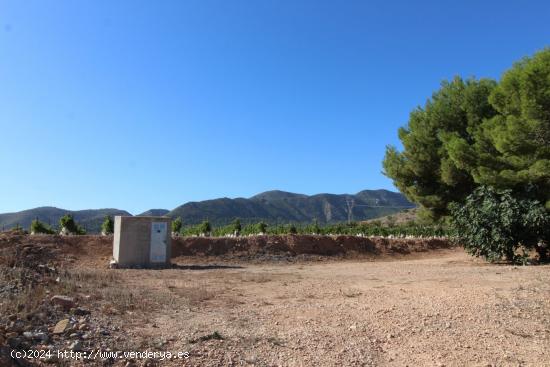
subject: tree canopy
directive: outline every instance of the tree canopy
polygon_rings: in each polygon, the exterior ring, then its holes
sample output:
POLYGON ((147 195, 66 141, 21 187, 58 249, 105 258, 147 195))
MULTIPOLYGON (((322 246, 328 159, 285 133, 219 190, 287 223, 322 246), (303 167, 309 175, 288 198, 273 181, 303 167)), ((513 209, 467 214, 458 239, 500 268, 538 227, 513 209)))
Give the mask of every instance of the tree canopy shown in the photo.
POLYGON ((181 217, 178 217, 172 221, 171 224, 172 229, 171 227, 173 233, 178 233, 180 232, 182 228, 183 222, 181 217))
POLYGON ((528 191, 550 209, 550 49, 545 49, 532 57, 523 59, 506 72, 498 83, 488 79, 463 79, 459 77, 444 83, 423 108, 417 108, 411 114, 407 126, 399 129, 399 137, 403 145, 402 152, 392 146, 388 146, 383 163, 384 172, 410 200, 421 205, 424 214, 433 220, 449 214, 449 204, 453 202, 463 202, 478 186, 482 185, 524 193, 528 191))
POLYGON ((470 145, 456 138, 450 153, 454 162, 462 162, 477 183, 503 189, 511 189, 517 191, 524 191, 528 185, 535 198, 546 204, 550 210, 550 48, 536 54, 531 58, 526 58, 516 64, 504 74, 501 80, 489 97, 490 103, 497 112, 495 116, 484 121, 474 133, 474 142, 470 145))
POLYGON ((423 108, 419 107, 411 112, 408 125, 399 129, 398 134, 404 148, 401 153, 393 146, 388 146, 383 163, 384 173, 392 179, 400 191, 410 200, 421 205, 423 209, 423 214, 433 219, 448 214, 448 204, 452 202, 462 200, 474 190, 475 182, 463 165, 451 159, 449 151, 458 142, 453 139, 458 138, 460 143, 472 144, 473 140, 472 133, 478 129, 484 119, 495 117, 496 112, 487 99, 497 84, 493 81, 486 79, 479 80, 456 78, 449 82, 443 82, 440 90, 434 93, 423 108))
POLYGON ((74 234, 84 234, 86 233, 85 229, 81 227, 78 223, 76 223, 72 215, 68 214, 67 214, 60 218, 59 222, 60 226, 62 229, 66 229, 69 233, 74 234))
POLYGON ((101 228, 101 232, 106 235, 115 233, 114 232, 114 222, 112 216, 106 215, 102 224, 101 228))

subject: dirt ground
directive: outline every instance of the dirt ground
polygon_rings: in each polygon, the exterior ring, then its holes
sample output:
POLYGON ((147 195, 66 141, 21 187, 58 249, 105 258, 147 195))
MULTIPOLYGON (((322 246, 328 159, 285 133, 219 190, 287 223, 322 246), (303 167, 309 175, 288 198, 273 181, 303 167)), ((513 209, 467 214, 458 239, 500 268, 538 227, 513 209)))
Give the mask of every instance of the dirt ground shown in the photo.
POLYGON ((124 270, 123 276, 131 286, 147 288, 158 297, 175 297, 159 312, 148 316, 149 323, 127 329, 130 335, 140 335, 155 339, 174 340, 165 347, 190 352, 189 364, 194 365, 228 365, 253 364, 267 366, 317 366, 366 365, 425 366, 550 365, 550 268, 546 266, 521 267, 488 265, 471 259, 460 250, 442 251, 412 260, 388 261, 350 261, 280 265, 243 265, 237 268, 184 268, 153 272, 138 270, 124 270), (225 339, 200 342, 192 344, 187 342, 217 332, 225 339))
MULTIPOLYGON (((167 360, 130 358, 109 362, 115 365, 208 366, 550 366, 550 266, 491 265, 470 257, 459 248, 432 250, 407 256, 355 259, 322 257, 315 260, 289 262, 281 261, 240 261, 211 257, 181 256, 174 259, 175 267, 166 270, 106 269, 107 251, 63 251, 68 273, 89 275, 78 279, 108 279, 92 286, 77 285, 74 295, 80 304, 89 308, 95 322, 111 331, 108 341, 114 349, 189 352, 188 359, 167 360)), ((71 361, 67 365, 95 365, 97 361, 71 361)))

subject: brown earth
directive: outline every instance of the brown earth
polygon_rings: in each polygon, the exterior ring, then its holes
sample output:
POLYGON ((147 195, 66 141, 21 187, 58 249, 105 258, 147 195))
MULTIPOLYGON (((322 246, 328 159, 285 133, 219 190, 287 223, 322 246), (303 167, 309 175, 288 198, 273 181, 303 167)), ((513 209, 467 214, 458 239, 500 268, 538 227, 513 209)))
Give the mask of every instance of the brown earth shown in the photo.
POLYGON ((285 366, 491 366, 550 366, 550 266, 532 266, 492 265, 471 257, 443 242, 349 238, 299 237, 261 237, 242 239, 175 239, 174 244, 174 268, 162 270, 129 269, 107 270, 111 249, 111 239, 94 236, 73 237, 0 235, 0 251, 3 277, 0 284, 0 341, 6 345, 21 337, 11 331, 11 323, 19 323, 31 333, 45 327, 47 334, 60 319, 69 318, 74 325, 86 324, 87 339, 73 330, 59 336, 51 335, 46 343, 24 340, 18 348, 66 349, 69 343, 80 340, 83 352, 96 349, 189 352, 189 359, 167 361, 135 359, 104 361, 51 360, 55 365, 95 365, 224 366, 228 365, 285 366), (67 311, 51 304, 52 294, 63 294, 74 298, 76 305, 90 311, 91 315, 75 316, 75 308, 67 311), (31 285, 37 309, 12 306, 31 285), (34 317, 41 306, 49 314, 43 319, 34 317), (14 267, 26 273, 21 279, 12 275, 14 267))

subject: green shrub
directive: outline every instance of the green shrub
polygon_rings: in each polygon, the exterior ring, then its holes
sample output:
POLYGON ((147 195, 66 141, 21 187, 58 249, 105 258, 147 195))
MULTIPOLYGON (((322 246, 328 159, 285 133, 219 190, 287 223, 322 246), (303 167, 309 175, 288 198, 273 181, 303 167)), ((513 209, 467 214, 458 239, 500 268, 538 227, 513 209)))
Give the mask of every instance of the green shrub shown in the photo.
POLYGON ((36 234, 54 234, 53 228, 52 230, 50 226, 49 226, 42 222, 37 219, 36 219, 32 221, 30 228, 30 232, 36 234))
POLYGON ((183 222, 181 217, 178 217, 171 222, 172 232, 174 233, 178 233, 180 232, 182 228, 183 222))
POLYGON ((74 234, 79 234, 77 235, 85 234, 86 232, 80 225, 75 222, 73 217, 69 214, 67 214, 62 217, 61 218, 59 222, 61 228, 65 228, 69 233, 74 234))
POLYGON ((494 261, 505 258, 510 261, 517 262, 525 258, 525 254, 517 254, 520 249, 529 250, 534 248, 538 250, 541 258, 545 259, 548 249, 537 245, 541 242, 548 244, 549 236, 550 216, 542 204, 535 200, 517 197, 513 195, 511 190, 498 191, 492 188, 482 186, 468 196, 465 203, 460 205, 456 204, 451 206, 452 222, 457 238, 470 254, 483 257, 490 261, 494 261))
POLYGON ((232 229, 234 233, 238 235, 241 232, 242 228, 241 224, 240 219, 238 219, 238 218, 234 220, 232 224, 232 229))
POLYGON ((199 233, 205 235, 209 235, 211 231, 211 226, 209 221, 207 220, 206 220, 202 222, 199 227, 199 233))
POLYGON ((107 235, 108 234, 113 234, 114 232, 114 222, 112 217, 110 216, 105 216, 105 218, 102 224, 101 229, 102 233, 107 235))
POLYGON ((259 233, 264 233, 264 235, 267 231, 267 227, 268 227, 266 223, 265 222, 261 222, 257 224, 257 228, 259 233))
POLYGON ((307 230, 308 234, 323 234, 324 231, 322 231, 318 224, 318 220, 314 220, 311 226, 309 226, 307 230))
POLYGON ((296 226, 292 224, 293 225, 290 225, 288 233, 291 234, 297 234, 297 230, 296 226))

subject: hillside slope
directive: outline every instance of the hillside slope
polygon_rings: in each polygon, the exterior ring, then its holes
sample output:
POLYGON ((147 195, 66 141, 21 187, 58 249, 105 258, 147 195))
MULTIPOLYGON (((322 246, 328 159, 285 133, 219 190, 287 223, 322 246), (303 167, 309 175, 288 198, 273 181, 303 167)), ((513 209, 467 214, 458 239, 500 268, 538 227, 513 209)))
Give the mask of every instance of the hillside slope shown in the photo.
POLYGON ((365 220, 398 212, 406 208, 415 207, 402 194, 384 190, 366 190, 353 195, 319 194, 311 196, 280 191, 270 191, 259 194, 248 199, 244 198, 229 199, 225 198, 187 203, 171 211, 168 215, 172 217, 182 217, 185 224, 195 224, 207 219, 215 225, 227 224, 235 218, 239 218, 244 222, 254 222, 262 220, 271 223, 309 223, 316 219, 319 223, 330 223, 348 221, 348 203, 353 203, 352 220, 365 220))
POLYGON ((170 211, 166 209, 150 209, 136 216, 163 216, 167 215, 170 211))

